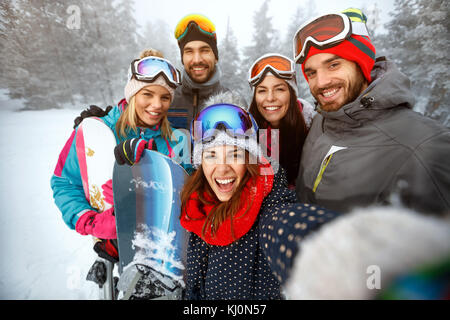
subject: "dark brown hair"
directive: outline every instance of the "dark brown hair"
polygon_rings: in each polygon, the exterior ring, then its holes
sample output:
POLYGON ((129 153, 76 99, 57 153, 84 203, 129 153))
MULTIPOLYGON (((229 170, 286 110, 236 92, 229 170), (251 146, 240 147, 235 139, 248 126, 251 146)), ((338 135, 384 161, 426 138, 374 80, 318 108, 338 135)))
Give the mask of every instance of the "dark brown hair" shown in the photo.
MULTIPOLYGON (((295 184, 295 180, 298 174, 299 167, 303 145, 308 131, 303 115, 300 111, 298 106, 297 97, 293 89, 288 85, 290 96, 290 103, 286 115, 281 119, 279 127, 280 136, 279 147, 280 165, 286 170, 288 183, 291 184, 295 184)), ((248 111, 252 114, 260 129, 266 129, 270 124, 261 114, 258 109, 255 97, 257 95, 254 94, 252 102, 248 111)))

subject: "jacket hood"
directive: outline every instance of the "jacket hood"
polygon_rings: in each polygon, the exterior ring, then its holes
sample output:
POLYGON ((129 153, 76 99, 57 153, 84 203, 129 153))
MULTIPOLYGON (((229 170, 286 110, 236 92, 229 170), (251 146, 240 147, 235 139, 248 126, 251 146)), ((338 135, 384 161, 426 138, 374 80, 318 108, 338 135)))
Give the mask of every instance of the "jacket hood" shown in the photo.
POLYGON ((359 126, 361 122, 379 117, 384 114, 386 110, 398 107, 404 107, 412 109, 415 100, 410 88, 410 81, 408 77, 399 71, 395 64, 384 57, 379 57, 376 62, 370 76, 374 79, 355 101, 343 106, 338 111, 327 112, 320 109, 320 106, 317 107, 321 115, 327 119, 334 119, 345 122, 351 125, 359 126))

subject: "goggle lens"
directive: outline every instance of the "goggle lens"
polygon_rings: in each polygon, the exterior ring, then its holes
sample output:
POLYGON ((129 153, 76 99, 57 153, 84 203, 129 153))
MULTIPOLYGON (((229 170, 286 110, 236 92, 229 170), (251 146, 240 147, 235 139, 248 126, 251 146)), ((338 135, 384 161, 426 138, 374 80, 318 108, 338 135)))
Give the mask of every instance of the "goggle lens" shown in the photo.
POLYGON ((294 38, 295 50, 295 59, 297 63, 302 63, 304 58, 307 56, 309 48, 307 43, 311 41, 311 38, 314 39, 316 44, 319 45, 323 43, 328 43, 333 40, 340 41, 345 39, 351 29, 349 27, 350 23, 346 24, 344 20, 350 21, 348 17, 342 14, 330 14, 318 18, 314 20, 298 30, 294 38))
POLYGON ((155 77, 158 73, 162 71, 174 81, 178 83, 180 80, 178 77, 178 73, 174 67, 165 61, 159 60, 152 58, 147 59, 143 59, 138 62, 136 70, 138 74, 144 76, 155 77))
POLYGON ((202 141, 211 137, 211 136, 215 130, 232 130, 233 133, 239 135, 244 135, 249 133, 248 129, 253 133, 257 132, 256 123, 251 118, 251 116, 243 109, 237 106, 229 104, 216 104, 208 107, 201 111, 193 121, 191 127, 191 135, 194 141, 195 142, 202 141))
POLYGON ((156 57, 148 57, 138 60, 134 60, 131 65, 129 72, 129 79, 134 75, 137 80, 144 81, 152 81, 161 74, 163 74, 168 84, 174 87, 181 84, 181 76, 178 70, 168 61, 162 58, 156 57))
POLYGON ((215 38, 215 32, 216 30, 214 25, 209 19, 204 16, 197 14, 191 14, 181 19, 181 20, 177 25, 175 29, 175 37, 178 41, 185 35, 188 27, 191 22, 194 22, 200 29, 215 38))
POLYGON ((292 70, 292 66, 291 61, 282 57, 278 56, 270 56, 263 58, 256 62, 252 68, 251 71, 251 78, 253 78, 260 74, 264 69, 266 67, 269 65, 273 67, 275 69, 279 71, 286 72, 293 72, 296 70, 292 70))

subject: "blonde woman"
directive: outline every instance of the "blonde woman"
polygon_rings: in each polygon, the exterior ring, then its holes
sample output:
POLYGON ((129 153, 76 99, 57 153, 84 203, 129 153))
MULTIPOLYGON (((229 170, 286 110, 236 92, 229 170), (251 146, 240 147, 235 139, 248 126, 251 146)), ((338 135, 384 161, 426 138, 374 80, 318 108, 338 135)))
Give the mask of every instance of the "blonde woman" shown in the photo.
MULTIPOLYGON (((108 114, 101 118, 105 124, 109 126, 114 133, 117 142, 121 148, 116 147, 115 154, 116 150, 129 148, 131 144, 155 150, 171 157, 174 157, 173 148, 179 142, 171 140, 172 130, 167 119, 167 113, 174 96, 175 88, 179 85, 180 75, 177 69, 168 61, 164 59, 158 50, 145 50, 140 57, 131 63, 128 81, 124 90, 125 98, 116 106, 111 109, 108 114)), ((88 202, 84 194, 75 143, 78 130, 76 128, 64 147, 59 157, 58 162, 51 180, 51 185, 55 202, 62 213, 64 222, 72 229, 83 235, 90 235, 102 239, 117 239, 114 212, 114 207, 99 214, 88 202)), ((130 154, 128 158, 123 161, 136 161, 130 154)))

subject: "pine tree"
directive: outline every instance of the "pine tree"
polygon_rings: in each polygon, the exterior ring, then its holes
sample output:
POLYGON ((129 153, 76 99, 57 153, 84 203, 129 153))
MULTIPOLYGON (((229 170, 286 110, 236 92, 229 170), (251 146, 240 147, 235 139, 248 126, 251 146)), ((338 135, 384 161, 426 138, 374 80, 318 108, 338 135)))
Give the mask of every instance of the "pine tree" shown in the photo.
POLYGON ((143 44, 141 50, 151 48, 156 49, 162 52, 165 58, 174 64, 180 71, 182 67, 180 53, 173 31, 163 20, 158 19, 156 20, 148 21, 145 26, 144 32, 140 41, 143 44))
POLYGON ((244 68, 250 68, 254 61, 261 56, 267 53, 278 51, 278 34, 274 28, 272 22, 272 17, 269 16, 269 4, 270 0, 265 0, 259 9, 253 14, 253 35, 252 44, 244 48, 243 56, 244 54, 243 64, 244 68))
POLYGON ((449 2, 444 0, 422 0, 402 1, 396 0, 391 21, 386 24, 387 34, 380 38, 381 51, 396 62, 401 71, 410 77, 412 88, 416 98, 415 110, 439 121, 448 126, 450 125, 449 102, 450 97, 449 92, 450 84, 448 80, 450 75, 448 52, 450 48, 450 43, 448 35, 449 29, 449 2))
MULTIPOLYGON (((291 21, 287 28, 284 40, 280 50, 280 53, 292 59, 293 59, 293 39, 297 31, 303 23, 316 16, 316 11, 314 2, 308 2, 307 6, 302 5, 297 7, 297 8, 292 16, 291 21)), ((299 90, 299 98, 306 99, 311 103, 315 100, 310 93, 309 86, 303 75, 300 65, 296 63, 296 68, 297 82, 299 90)))
POLYGON ((228 16, 227 27, 227 31, 224 38, 219 44, 219 52, 220 54, 219 65, 222 72, 221 84, 225 87, 242 95, 245 96, 249 93, 247 81, 247 69, 243 68, 239 54, 237 38, 235 36, 233 30, 230 25, 230 21, 228 16))

